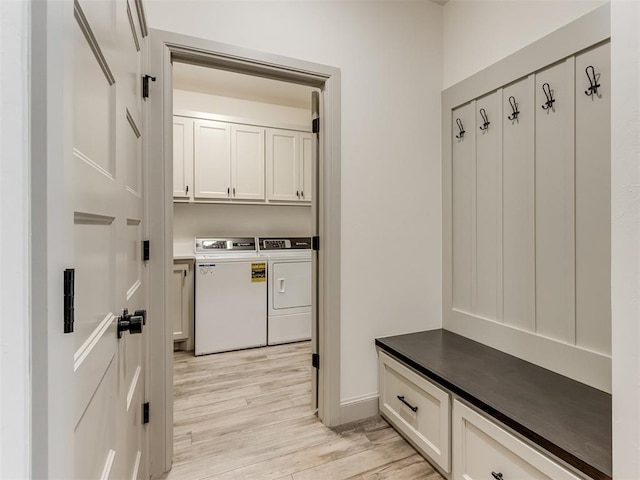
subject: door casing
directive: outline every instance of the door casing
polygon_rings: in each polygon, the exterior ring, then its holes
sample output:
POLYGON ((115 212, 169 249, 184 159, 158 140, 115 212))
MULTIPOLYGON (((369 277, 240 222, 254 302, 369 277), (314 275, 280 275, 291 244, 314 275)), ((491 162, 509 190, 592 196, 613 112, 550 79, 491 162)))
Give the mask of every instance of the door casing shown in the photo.
POLYGON ((170 470, 173 453, 173 342, 171 324, 166 313, 171 311, 171 279, 173 256, 172 151, 172 60, 312 86, 321 89, 321 127, 317 202, 318 234, 321 240, 318 256, 318 319, 320 364, 318 384, 318 416, 329 427, 340 424, 340 156, 340 70, 336 68, 155 29, 150 29, 150 75, 156 76, 156 81, 150 84, 150 97, 146 103, 147 115, 147 138, 151 139, 148 150, 150 170, 148 178, 150 211, 148 218, 152 251, 150 262, 150 363, 150 400, 155 413, 150 424, 150 473, 157 474, 170 470))

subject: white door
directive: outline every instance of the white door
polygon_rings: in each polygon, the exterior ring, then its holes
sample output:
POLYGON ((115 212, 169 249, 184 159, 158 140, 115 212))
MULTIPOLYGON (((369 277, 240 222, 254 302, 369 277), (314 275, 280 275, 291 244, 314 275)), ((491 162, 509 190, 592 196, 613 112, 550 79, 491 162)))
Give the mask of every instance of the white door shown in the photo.
POLYGON ((231 129, 232 139, 232 198, 250 200, 265 200, 265 157, 264 128, 244 125, 232 125, 231 129))
POLYGON ((72 244, 75 274, 75 324, 73 333, 74 355, 67 360, 73 372, 73 381, 68 390, 73 408, 73 452, 69 453, 69 462, 73 462, 73 477, 85 479, 101 478, 126 479, 146 478, 147 473, 142 411, 145 392, 145 335, 126 333, 118 340, 117 328, 123 309, 128 308, 130 312, 146 309, 147 295, 141 243, 145 232, 142 149, 141 74, 141 38, 135 1, 119 0, 96 2, 76 0, 73 30, 67 33, 73 49, 73 71, 68 80, 73 81, 72 133, 73 154, 65 162, 65 183, 69 201, 69 221, 73 222, 72 244))
POLYGON ((226 199, 231 198, 231 145, 230 126, 225 123, 206 120, 195 120, 194 125, 194 179, 195 189, 194 196, 198 198, 226 199))

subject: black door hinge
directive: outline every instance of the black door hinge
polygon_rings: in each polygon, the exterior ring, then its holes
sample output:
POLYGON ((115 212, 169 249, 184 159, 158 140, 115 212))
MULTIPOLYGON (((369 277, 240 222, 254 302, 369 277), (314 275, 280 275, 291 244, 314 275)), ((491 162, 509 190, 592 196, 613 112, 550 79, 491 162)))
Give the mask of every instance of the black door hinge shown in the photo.
POLYGON ((142 241, 142 257, 143 261, 149 261, 150 257, 150 242, 149 240, 146 240, 142 241))
POLYGON ((320 357, 318 353, 312 353, 312 367, 319 369, 320 367, 320 357))
POLYGON ((142 423, 144 424, 148 424, 149 422, 149 402, 147 402, 142 405, 142 423))
POLYGON ((155 82, 157 78, 149 75, 144 75, 142 78, 142 97, 144 98, 148 98, 149 96, 149 80, 155 82))
POLYGON ((74 313, 75 269, 65 269, 64 274, 63 286, 64 310, 64 333, 72 333, 74 330, 74 313))
POLYGON ((320 131, 320 119, 319 117, 312 119, 312 133, 319 133, 320 131))
POLYGON ((320 249, 320 237, 318 236, 313 236, 312 239, 312 250, 317 251, 321 250, 320 249))

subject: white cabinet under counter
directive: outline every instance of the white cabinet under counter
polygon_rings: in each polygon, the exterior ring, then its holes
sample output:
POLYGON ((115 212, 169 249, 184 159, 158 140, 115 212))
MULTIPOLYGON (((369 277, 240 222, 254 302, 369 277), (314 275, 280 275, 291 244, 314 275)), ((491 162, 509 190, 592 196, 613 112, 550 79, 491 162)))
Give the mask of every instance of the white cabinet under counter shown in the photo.
POLYGON ((419 452, 448 478, 455 480, 589 479, 610 480, 612 476, 611 395, 446 330, 441 329, 377 339, 379 375, 379 412, 417 448, 419 452))

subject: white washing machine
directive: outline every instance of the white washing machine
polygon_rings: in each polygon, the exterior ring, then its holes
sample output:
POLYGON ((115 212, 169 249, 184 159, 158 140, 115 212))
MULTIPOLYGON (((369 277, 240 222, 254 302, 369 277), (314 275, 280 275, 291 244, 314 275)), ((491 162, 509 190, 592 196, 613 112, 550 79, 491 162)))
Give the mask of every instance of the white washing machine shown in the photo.
POLYGON ((266 308, 267 302, 266 263, 265 258, 259 255, 255 238, 195 238, 195 354, 199 355, 266 345, 266 308))
POLYGON ((307 237, 281 237, 277 238, 259 238, 259 251, 268 261, 268 295, 267 344, 273 345, 311 339, 312 317, 312 260, 311 239, 307 237))

